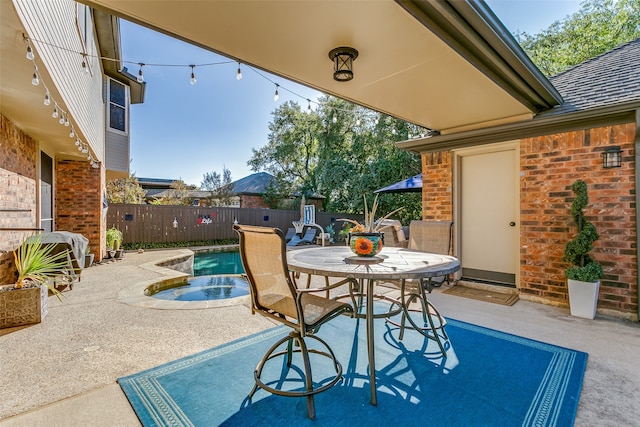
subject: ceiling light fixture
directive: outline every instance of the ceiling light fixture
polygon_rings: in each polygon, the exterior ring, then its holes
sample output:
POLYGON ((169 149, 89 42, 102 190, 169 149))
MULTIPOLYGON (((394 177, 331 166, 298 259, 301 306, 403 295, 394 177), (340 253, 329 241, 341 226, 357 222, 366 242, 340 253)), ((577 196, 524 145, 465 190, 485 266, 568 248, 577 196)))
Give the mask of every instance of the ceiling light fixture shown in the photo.
POLYGON ((329 57, 334 63, 334 69, 333 78, 337 81, 349 81, 353 79, 353 62, 358 56, 358 52, 356 49, 349 47, 339 47, 332 49, 329 53, 329 57))

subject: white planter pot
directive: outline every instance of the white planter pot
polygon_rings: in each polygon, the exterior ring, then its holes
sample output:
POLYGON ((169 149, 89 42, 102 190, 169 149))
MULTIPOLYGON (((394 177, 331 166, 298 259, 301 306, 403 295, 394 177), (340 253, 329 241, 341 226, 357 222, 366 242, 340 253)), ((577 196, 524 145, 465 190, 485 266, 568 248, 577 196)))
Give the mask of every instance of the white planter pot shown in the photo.
POLYGON ((590 319, 595 319, 600 281, 592 282, 585 282, 569 279, 568 280, 568 284, 570 311, 572 316, 580 317, 590 319))

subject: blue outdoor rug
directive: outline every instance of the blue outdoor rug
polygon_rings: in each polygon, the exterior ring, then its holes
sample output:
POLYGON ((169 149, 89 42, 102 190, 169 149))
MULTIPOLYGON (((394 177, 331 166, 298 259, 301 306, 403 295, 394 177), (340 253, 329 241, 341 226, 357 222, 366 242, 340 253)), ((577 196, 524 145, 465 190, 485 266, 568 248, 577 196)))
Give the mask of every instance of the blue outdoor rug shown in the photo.
MULTIPOLYGON (((315 396, 316 420, 308 420, 305 398, 278 397, 258 389, 251 404, 245 399, 253 385, 253 370, 265 351, 289 329, 279 327, 118 380, 143 426, 257 426, 261 425, 310 426, 366 425, 371 426, 572 426, 575 418, 588 354, 449 319, 446 329, 450 339, 446 358, 442 357, 435 342, 425 339, 414 331, 406 331, 403 342, 397 342, 398 329, 381 320, 375 321, 378 406, 372 406, 370 402, 365 321, 341 317, 323 326, 318 335, 331 345, 343 366, 345 382, 315 396)), ((312 358, 314 381, 320 382, 329 375, 328 364, 312 358)), ((273 376, 265 367, 264 380, 280 378, 283 363, 279 360, 271 363, 273 376)), ((282 387, 291 389, 300 386, 296 381, 299 370, 293 368, 282 387)))

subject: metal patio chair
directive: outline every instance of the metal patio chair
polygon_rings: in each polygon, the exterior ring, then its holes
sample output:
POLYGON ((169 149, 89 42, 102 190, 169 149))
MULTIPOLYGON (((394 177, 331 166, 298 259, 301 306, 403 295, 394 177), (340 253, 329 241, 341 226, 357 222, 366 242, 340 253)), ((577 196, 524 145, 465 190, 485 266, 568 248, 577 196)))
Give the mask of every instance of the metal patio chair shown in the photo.
MULTIPOLYGON (((401 302, 404 309, 399 323, 389 319, 390 323, 400 327, 399 340, 403 339, 405 329, 413 329, 421 333, 426 337, 437 342, 443 355, 447 356, 442 338, 446 341, 448 337, 445 330, 446 320, 426 297, 432 290, 433 286, 440 286, 444 281, 448 281, 448 276, 430 278, 401 282, 401 302), (420 312, 421 324, 417 323, 410 315, 411 312, 420 312), (410 305, 415 302, 419 302, 420 309, 411 309, 410 305), (443 337, 438 334, 440 330, 443 337)), ((451 247, 452 229, 453 221, 423 221, 417 220, 410 223, 408 249, 438 254, 449 255, 451 247)))
POLYGON ((238 232, 240 241, 240 255, 250 286, 252 311, 284 324, 292 329, 290 333, 276 342, 261 359, 254 372, 255 384, 249 395, 249 401, 259 387, 276 395, 295 397, 306 397, 309 418, 315 418, 314 395, 329 389, 342 379, 342 366, 327 343, 315 334, 322 324, 342 314, 353 314, 351 305, 313 294, 335 287, 322 288, 298 289, 288 269, 285 240, 282 232, 278 229, 256 226, 234 225, 234 229, 238 232), (325 357, 331 361, 335 369, 335 375, 314 385, 309 357, 309 353, 325 357), (303 389, 285 390, 276 387, 287 382, 284 380, 292 365, 293 354, 299 354, 302 358, 302 369, 297 369, 304 377, 304 385, 303 389), (263 369, 268 361, 281 356, 285 357, 286 369, 280 370, 281 378, 272 382, 262 380, 263 369), (322 348, 318 349, 307 346, 306 339, 312 339, 321 344, 322 348), (286 343, 286 349, 278 349, 286 343))

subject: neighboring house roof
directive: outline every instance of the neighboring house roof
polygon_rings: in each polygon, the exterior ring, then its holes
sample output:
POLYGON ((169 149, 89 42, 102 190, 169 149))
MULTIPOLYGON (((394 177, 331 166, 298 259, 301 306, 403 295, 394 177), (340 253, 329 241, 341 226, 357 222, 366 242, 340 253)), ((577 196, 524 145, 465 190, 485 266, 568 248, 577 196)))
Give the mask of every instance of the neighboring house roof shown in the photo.
POLYGON ((624 44, 561 73, 550 79, 565 100, 561 105, 539 113, 531 120, 478 130, 404 141, 397 144, 400 148, 417 152, 432 152, 537 136, 611 125, 635 122, 636 109, 640 109, 640 38, 624 44))
POLYGON ((237 194, 245 194, 260 195, 265 193, 267 189, 271 184, 275 184, 275 177, 265 172, 258 172, 260 173, 255 173, 240 179, 231 183, 232 187, 232 193, 237 194))
POLYGON ((145 189, 150 188, 156 188, 167 189, 171 188, 171 186, 176 180, 171 179, 151 178, 137 178, 139 185, 145 189))
POLYGON ((538 117, 544 117, 618 104, 640 100, 640 38, 638 38, 582 63, 549 79, 562 95, 565 100, 562 104, 539 114, 538 117))
MULTIPOLYGON (((265 194, 269 186, 276 183, 276 178, 271 174, 264 172, 259 172, 240 179, 231 183, 232 187, 232 193, 236 195, 261 195, 265 194)), ((311 199, 324 199, 325 197, 316 193, 306 196, 311 199)), ((298 192, 291 193, 291 197, 300 197, 302 193, 298 192)))

